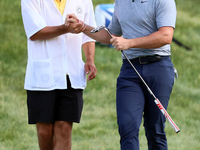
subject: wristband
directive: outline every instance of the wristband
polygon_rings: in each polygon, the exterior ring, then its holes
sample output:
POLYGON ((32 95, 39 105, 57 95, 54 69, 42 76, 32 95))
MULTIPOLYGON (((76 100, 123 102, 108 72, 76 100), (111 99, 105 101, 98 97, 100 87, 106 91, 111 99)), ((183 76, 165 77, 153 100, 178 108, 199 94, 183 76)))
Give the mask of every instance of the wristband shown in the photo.
POLYGON ((84 28, 83 26, 82 32, 86 29, 87 25, 87 24, 84 23, 84 28))

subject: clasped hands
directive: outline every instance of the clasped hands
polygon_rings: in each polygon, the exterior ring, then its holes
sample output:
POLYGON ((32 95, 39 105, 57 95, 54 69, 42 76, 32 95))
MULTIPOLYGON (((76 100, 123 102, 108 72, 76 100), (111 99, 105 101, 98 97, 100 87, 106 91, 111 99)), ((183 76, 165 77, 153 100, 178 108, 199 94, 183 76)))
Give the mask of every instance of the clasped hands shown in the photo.
MULTIPOLYGON (((65 25, 68 27, 70 27, 70 29, 69 29, 71 33, 80 33, 84 31, 86 29, 87 25, 82 21, 77 18, 75 14, 68 14, 65 21, 65 25)), ((120 36, 121 37, 119 37, 112 35, 112 39, 111 37, 110 42, 117 51, 124 50, 126 50, 130 48, 131 46, 130 47, 131 41, 128 39, 126 39, 120 36)), ((109 34, 104 34, 107 36, 109 36, 109 34)))
POLYGON ((75 14, 69 14, 66 16, 65 25, 66 26, 69 28, 69 32, 74 33, 80 33, 84 31, 86 27, 86 23, 85 25, 84 22, 78 19, 75 14))

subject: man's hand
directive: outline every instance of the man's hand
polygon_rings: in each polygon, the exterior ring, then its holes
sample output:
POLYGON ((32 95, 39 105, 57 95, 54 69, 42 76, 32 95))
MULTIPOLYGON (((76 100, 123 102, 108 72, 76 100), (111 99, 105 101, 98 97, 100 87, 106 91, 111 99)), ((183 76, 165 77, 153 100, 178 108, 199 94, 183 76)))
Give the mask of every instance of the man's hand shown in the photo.
POLYGON ((84 22, 78 19, 75 14, 68 14, 66 17, 65 24, 68 28, 69 27, 70 32, 73 33, 78 33, 83 32, 86 27, 86 23, 85 25, 84 22))
POLYGON ((77 23, 79 20, 76 16, 75 14, 67 14, 65 21, 65 25, 68 26, 70 26, 71 23, 77 23))
POLYGON ((127 39, 125 39, 121 37, 117 37, 113 36, 114 37, 110 39, 110 41, 114 47, 117 51, 124 50, 126 50, 130 48, 130 41, 127 39))
POLYGON ((88 76, 87 82, 88 81, 89 81, 95 78, 97 73, 97 70, 95 65, 92 61, 88 61, 85 63, 85 67, 86 73, 88 76))

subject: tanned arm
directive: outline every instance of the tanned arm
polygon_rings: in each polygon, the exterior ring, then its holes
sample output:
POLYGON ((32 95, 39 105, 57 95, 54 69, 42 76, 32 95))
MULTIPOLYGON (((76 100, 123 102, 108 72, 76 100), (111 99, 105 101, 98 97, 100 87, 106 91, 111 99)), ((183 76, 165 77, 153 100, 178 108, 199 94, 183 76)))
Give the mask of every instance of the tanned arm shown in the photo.
POLYGON ((88 42, 82 45, 84 46, 82 46, 85 56, 86 60, 85 67, 86 72, 88 75, 88 81, 89 81, 95 78, 97 73, 97 70, 94 63, 95 51, 95 42, 88 42))
POLYGON ((126 50, 132 48, 140 48, 149 49, 158 48, 163 46, 172 42, 172 40, 174 29, 173 27, 160 27, 159 30, 153 33, 148 36, 139 38, 129 39, 125 39, 121 37, 114 37, 110 40, 113 46, 116 47, 117 50, 126 50))
MULTIPOLYGON (((62 24, 64 25, 54 26, 48 26, 42 29, 36 33, 32 36, 29 38, 33 41, 38 40, 44 40, 53 38, 59 36, 63 34, 70 33, 75 33, 74 28, 77 28, 78 31, 78 29, 81 30, 80 26, 77 24, 67 24, 69 25, 62 24)), ((78 21, 72 18, 71 21, 71 23, 74 23, 78 21)))

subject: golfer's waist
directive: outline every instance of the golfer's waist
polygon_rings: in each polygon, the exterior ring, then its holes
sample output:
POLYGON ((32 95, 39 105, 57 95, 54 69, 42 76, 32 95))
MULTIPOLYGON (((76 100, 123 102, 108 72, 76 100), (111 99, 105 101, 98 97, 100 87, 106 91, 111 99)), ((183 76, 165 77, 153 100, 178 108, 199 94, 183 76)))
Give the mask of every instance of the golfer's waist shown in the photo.
MULTIPOLYGON (((162 59, 167 58, 169 58, 169 56, 165 56, 155 55, 151 55, 147 56, 142 56, 132 59, 129 60, 133 63, 145 64, 159 61, 162 59)), ((125 59, 122 60, 125 62, 127 62, 127 60, 125 59)))

